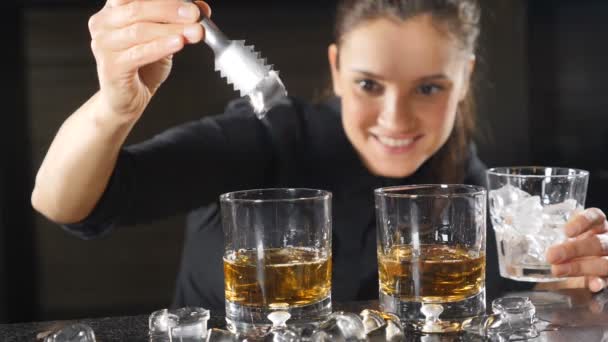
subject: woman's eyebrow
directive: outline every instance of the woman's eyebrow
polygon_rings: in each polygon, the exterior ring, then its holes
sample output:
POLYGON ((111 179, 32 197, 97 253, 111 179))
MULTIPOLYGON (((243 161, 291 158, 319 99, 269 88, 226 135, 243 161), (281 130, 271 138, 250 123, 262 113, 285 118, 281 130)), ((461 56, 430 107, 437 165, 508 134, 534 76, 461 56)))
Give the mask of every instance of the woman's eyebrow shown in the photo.
MULTIPOLYGON (((357 68, 352 68, 351 71, 358 73, 365 76, 365 77, 369 77, 374 79, 383 80, 386 78, 377 73, 363 69, 357 68)), ((418 82, 425 81, 440 80, 444 80, 449 78, 444 74, 442 73, 419 77, 416 81, 418 82)))
POLYGON ((435 75, 424 76, 417 79, 417 81, 425 81, 440 80, 444 80, 449 78, 444 74, 433 74, 435 75))
POLYGON ((376 79, 383 80, 384 78, 383 76, 373 72, 367 70, 356 68, 352 68, 351 71, 364 75, 366 77, 368 77, 376 79))

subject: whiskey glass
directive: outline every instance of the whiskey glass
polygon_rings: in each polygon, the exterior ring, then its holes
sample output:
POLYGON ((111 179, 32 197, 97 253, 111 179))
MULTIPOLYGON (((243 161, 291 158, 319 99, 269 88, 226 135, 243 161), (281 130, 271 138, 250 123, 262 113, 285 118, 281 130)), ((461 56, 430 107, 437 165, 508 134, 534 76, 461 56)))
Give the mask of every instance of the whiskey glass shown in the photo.
POLYGON ((381 310, 396 314, 405 322, 407 328, 428 333, 459 331, 462 321, 485 312, 486 190, 481 187, 466 185, 438 185, 417 185, 383 188, 375 190, 377 229, 377 250, 379 273, 379 299, 381 310))
POLYGON ((332 272, 331 253, 331 193, 323 190, 307 189, 261 189, 233 192, 221 195, 220 200, 225 249, 224 258, 225 293, 227 326, 231 332, 251 336, 264 335, 272 325, 266 316, 275 311, 287 311, 290 315, 289 324, 308 324, 321 321, 327 318, 331 312, 331 276, 332 272))

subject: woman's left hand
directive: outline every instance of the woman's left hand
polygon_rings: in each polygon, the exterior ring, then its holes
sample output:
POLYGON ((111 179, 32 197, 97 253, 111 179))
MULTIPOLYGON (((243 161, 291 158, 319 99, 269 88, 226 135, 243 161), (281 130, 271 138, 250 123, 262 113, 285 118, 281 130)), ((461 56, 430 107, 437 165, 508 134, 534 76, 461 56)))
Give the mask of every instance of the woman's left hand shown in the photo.
POLYGON ((567 236, 574 239, 558 245, 552 246, 547 252, 547 261, 552 264, 552 274, 559 277, 585 277, 585 284, 592 292, 598 292, 607 287, 608 275, 608 222, 604 213, 596 208, 589 208, 570 219, 564 228, 567 236))

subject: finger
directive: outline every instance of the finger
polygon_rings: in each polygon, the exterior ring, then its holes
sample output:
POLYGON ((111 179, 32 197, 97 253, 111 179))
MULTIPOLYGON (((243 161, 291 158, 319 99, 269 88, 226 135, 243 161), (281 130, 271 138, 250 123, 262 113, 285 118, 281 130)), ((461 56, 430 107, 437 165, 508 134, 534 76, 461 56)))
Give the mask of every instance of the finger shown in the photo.
POLYGON ((212 14, 212 12, 211 8, 208 3, 207 3, 203 1, 195 1, 194 3, 198 6, 202 14, 208 18, 210 18, 212 14))
POLYGON ((591 236, 595 235, 608 233, 608 221, 603 223, 605 224, 594 226, 592 229, 585 232, 575 237, 575 239, 579 240, 580 239, 585 239, 591 236))
POLYGON ((601 277, 587 277, 589 278, 587 282, 589 290, 593 292, 599 292, 606 288, 607 284, 605 279, 601 277))
POLYGON ((139 45, 144 44, 163 37, 181 35, 190 43, 194 43, 200 41, 203 36, 203 27, 199 24, 191 24, 187 25, 171 24, 143 23, 138 23, 127 27, 107 32, 97 38, 101 47, 106 48, 111 51, 121 51, 139 45))
POLYGON ((576 215, 567 222, 564 228, 566 233, 570 237, 574 237, 583 233, 589 230, 594 229, 598 226, 603 227, 606 217, 604 213, 600 209, 594 208, 590 208, 585 210, 581 214, 576 215))
POLYGON ((608 221, 604 221, 604 224, 602 225, 596 225, 591 231, 596 234, 601 234, 608 233, 608 221))
POLYGON ((546 254, 546 258, 549 263, 554 264, 564 263, 565 262, 576 258, 592 256, 602 256, 608 254, 608 234, 596 235, 592 234, 584 238, 568 241, 564 243, 552 246, 548 250, 546 254))
POLYGON ((174 53, 182 49, 184 45, 184 41, 182 35, 172 35, 174 36, 165 37, 143 44, 132 47, 119 54, 116 61, 116 65, 119 65, 121 69, 125 71, 132 70, 157 61, 174 53))
POLYGON ((589 236, 595 235, 598 234, 602 234, 608 232, 608 221, 604 221, 604 222, 597 225, 595 225, 588 230, 574 237, 576 239, 583 239, 589 236))
POLYGON ((134 1, 136 0, 109 0, 106 2, 106 6, 113 7, 121 6, 134 1))
MULTIPOLYGON (((134 1, 139 1, 137 0, 107 0, 105 6, 106 7, 116 7, 124 5, 130 3, 134 1)), ((167 1, 183 1, 181 0, 164 0, 167 1)))
POLYGON ((181 1, 150 0, 144 1, 134 1, 130 2, 125 5, 109 9, 103 13, 106 27, 113 28, 120 28, 128 26, 138 22, 176 23, 195 23, 200 16, 200 11, 198 6, 194 4, 181 1))
POLYGON ((558 277, 593 276, 604 277, 608 275, 608 257, 597 257, 595 258, 588 258, 575 260, 564 264, 552 265, 552 274, 558 277))

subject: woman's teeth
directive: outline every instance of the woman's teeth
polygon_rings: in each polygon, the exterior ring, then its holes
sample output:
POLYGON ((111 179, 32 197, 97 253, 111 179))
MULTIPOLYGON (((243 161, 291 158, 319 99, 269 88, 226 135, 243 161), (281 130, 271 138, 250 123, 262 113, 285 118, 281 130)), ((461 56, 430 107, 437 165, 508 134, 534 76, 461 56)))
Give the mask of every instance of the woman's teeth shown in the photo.
POLYGON ((404 147, 410 145, 414 140, 413 138, 405 139, 394 139, 394 138, 378 136, 378 139, 381 143, 390 147, 404 147))

